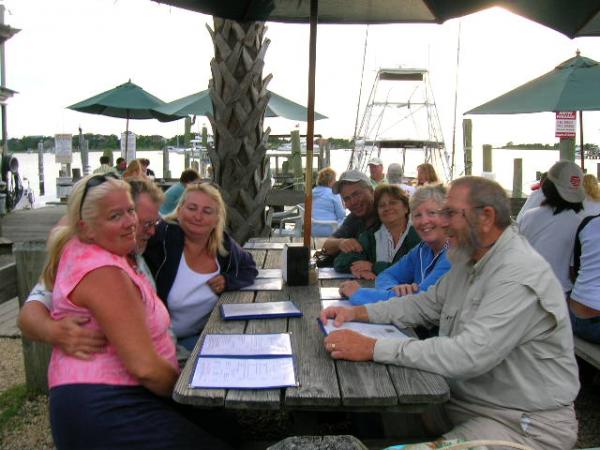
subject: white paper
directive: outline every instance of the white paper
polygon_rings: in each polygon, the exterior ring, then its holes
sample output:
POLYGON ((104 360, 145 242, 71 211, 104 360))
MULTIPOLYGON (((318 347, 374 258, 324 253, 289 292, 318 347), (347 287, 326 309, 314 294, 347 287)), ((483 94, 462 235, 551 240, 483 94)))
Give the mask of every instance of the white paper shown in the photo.
POLYGON ((277 279, 269 278, 257 278, 253 284, 249 286, 239 289, 245 291, 257 291, 261 290, 274 291, 281 290, 283 281, 281 278, 277 279))
POLYGON ((266 250, 272 249, 281 250, 284 248, 285 243, 259 242, 247 242, 243 245, 245 249, 266 250))
POLYGON ((328 267, 318 268, 318 279, 350 279, 355 277, 350 273, 344 273, 338 272, 333 268, 328 267))
POLYGON ((241 304, 225 304, 221 305, 223 318, 229 318, 253 316, 261 316, 295 314, 302 313, 292 301, 281 301, 279 302, 245 303, 241 304))
POLYGON ((290 335, 287 333, 277 333, 275 334, 207 334, 204 340, 199 354, 202 356, 292 356, 292 351, 290 335))
POLYGON ((280 269, 258 269, 258 273, 257 278, 261 279, 264 278, 282 278, 282 270, 280 269))
POLYGON ((344 329, 352 330, 375 339, 387 338, 408 339, 409 337, 394 326, 389 324, 374 324, 358 322, 345 322, 339 327, 335 327, 333 320, 329 319, 327 325, 323 325, 327 335, 332 332, 344 329))
POLYGON ((325 300, 340 299, 344 298, 342 294, 340 294, 339 289, 338 287, 321 287, 320 290, 320 299, 325 300))
POLYGON ((323 310, 324 309, 330 307, 339 307, 337 306, 346 307, 352 307, 353 305, 347 300, 321 300, 321 305, 323 310))
POLYGON ((204 388, 256 389, 280 387, 296 386, 295 374, 292 357, 284 357, 260 359, 250 359, 201 357, 198 360, 191 383, 191 387, 204 388))

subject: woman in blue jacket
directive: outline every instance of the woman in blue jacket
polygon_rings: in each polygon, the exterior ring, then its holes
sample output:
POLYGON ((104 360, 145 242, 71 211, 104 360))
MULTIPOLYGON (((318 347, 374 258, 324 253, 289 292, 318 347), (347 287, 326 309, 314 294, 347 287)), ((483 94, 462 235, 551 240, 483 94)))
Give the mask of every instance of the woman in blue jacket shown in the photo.
POLYGON ((385 300, 426 290, 450 269, 450 263, 446 256, 447 250, 447 236, 441 225, 440 211, 443 207, 446 193, 445 188, 440 185, 420 187, 411 199, 411 210, 412 224, 422 241, 400 260, 378 275, 375 282, 375 288, 361 288, 359 283, 355 281, 348 281, 341 284, 340 292, 349 299, 352 304, 365 304, 385 300))
POLYGON ((173 330, 179 344, 190 350, 193 348, 218 299, 218 295, 227 290, 237 290, 253 283, 258 273, 252 256, 241 248, 224 230, 226 219, 226 208, 218 189, 207 183, 188 185, 177 207, 176 211, 159 223, 155 234, 149 242, 144 257, 154 277, 159 297, 165 302, 171 317, 173 330))
MULTIPOLYGON (((337 222, 341 224, 345 217, 346 213, 341 201, 340 194, 333 194, 332 187, 336 181, 336 173, 331 167, 327 167, 318 172, 317 185, 312 191, 313 200, 312 205, 312 219, 322 221, 337 222)), ((327 237, 331 235, 335 229, 331 225, 318 223, 312 223, 312 236, 317 237, 327 237)))

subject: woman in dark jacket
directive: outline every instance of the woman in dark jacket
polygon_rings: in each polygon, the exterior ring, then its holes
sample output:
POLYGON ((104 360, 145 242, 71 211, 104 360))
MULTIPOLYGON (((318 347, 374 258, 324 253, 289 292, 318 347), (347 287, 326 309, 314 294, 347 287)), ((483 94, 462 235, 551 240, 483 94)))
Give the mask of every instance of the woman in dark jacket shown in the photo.
POLYGON ((226 208, 219 191, 208 183, 188 185, 174 213, 166 217, 158 226, 155 234, 148 244, 144 257, 155 279, 158 295, 166 304, 172 319, 172 326, 179 344, 191 350, 195 344, 218 299, 218 295, 227 290, 237 290, 253 283, 258 273, 252 256, 241 248, 224 230, 226 218, 226 208))

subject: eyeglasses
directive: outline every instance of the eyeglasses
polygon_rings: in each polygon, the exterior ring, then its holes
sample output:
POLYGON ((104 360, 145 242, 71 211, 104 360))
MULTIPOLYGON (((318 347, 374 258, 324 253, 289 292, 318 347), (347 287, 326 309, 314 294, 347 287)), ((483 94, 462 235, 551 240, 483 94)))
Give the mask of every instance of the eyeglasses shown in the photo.
POLYGON ((142 226, 143 230, 146 232, 150 231, 149 230, 158 226, 160 222, 160 219, 158 219, 154 221, 148 221, 143 223, 142 226))
POLYGON ((119 179, 119 177, 114 174, 109 172, 110 173, 94 175, 88 179, 85 185, 83 193, 80 204, 79 216, 82 217, 82 211, 83 205, 89 189, 99 186, 105 182, 109 179, 119 179))
MULTIPOLYGON (((466 218, 466 212, 468 209, 463 208, 459 209, 449 208, 445 208, 438 211, 438 214, 450 220, 457 214, 461 214, 463 218, 466 218)), ((475 206, 469 209, 480 209, 485 208, 485 205, 478 205, 480 206, 475 206)))
POLYGON ((356 200, 364 196, 366 191, 366 189, 360 189, 347 196, 341 197, 345 204, 355 200, 356 200))

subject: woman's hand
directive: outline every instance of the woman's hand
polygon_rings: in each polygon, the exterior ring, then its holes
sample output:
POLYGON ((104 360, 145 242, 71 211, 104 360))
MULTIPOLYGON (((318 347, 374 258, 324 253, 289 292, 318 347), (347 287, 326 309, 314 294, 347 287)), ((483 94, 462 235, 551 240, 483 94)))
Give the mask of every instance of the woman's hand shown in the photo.
POLYGON ((351 265, 351 272, 355 277, 364 279, 369 280, 374 280, 377 276, 372 272, 373 264, 369 261, 362 260, 356 261, 351 265))
POLYGON ((415 293, 419 290, 419 286, 415 283, 411 283, 413 284, 402 284, 394 286, 392 289, 396 294, 398 296, 402 296, 409 295, 415 293))
POLYGON ((341 295, 348 298, 354 294, 361 286, 358 282, 353 280, 348 280, 350 281, 345 281, 340 284, 339 291, 341 295))
POLYGON ((376 339, 371 338, 351 330, 341 330, 330 333, 324 340, 325 350, 330 353, 331 357, 335 359, 342 359, 354 361, 369 361, 373 360, 374 350, 376 339))
POLYGON ((213 278, 209 280, 208 281, 207 283, 213 292, 218 295, 222 293, 225 290, 226 286, 226 281, 224 276, 222 275, 218 275, 213 278))

